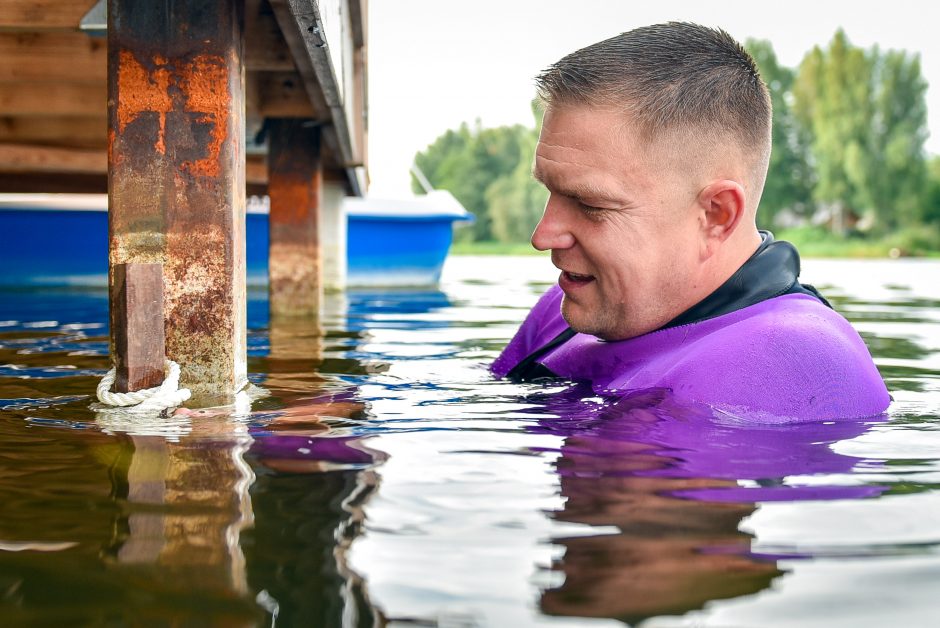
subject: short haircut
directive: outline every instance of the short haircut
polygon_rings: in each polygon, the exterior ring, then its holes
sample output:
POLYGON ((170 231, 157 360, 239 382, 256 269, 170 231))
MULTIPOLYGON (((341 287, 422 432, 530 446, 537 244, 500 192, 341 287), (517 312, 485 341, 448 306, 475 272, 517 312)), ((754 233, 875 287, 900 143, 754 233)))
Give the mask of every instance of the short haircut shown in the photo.
POLYGON ((772 110, 769 93, 752 58, 742 46, 725 31, 688 23, 670 22, 634 29, 569 54, 535 78, 539 96, 547 106, 590 105, 621 110, 628 114, 641 133, 650 140, 673 131, 690 131, 710 137, 731 135, 751 159, 761 189, 769 160, 772 110))

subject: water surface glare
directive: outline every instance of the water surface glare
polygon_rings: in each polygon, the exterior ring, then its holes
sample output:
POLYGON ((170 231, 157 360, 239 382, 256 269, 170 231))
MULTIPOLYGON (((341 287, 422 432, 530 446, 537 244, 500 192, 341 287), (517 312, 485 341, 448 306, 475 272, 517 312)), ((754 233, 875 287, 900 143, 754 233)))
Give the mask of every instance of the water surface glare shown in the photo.
POLYGON ((108 366, 107 297, 103 291, 3 291, 0 296, 0 616, 2 625, 195 624, 305 626, 437 625, 444 626, 614 625, 669 626, 864 626, 933 624, 940 560, 940 261, 804 261, 803 280, 815 284, 862 333, 895 399, 888 414, 868 421, 764 426, 673 401, 664 390, 639 391, 617 400, 601 399, 577 386, 494 382, 486 368, 557 273, 544 257, 453 257, 438 291, 354 292, 328 298, 320 321, 269 324, 264 293, 249 294, 249 372, 271 395, 252 404, 147 421, 89 409, 95 385, 108 366))

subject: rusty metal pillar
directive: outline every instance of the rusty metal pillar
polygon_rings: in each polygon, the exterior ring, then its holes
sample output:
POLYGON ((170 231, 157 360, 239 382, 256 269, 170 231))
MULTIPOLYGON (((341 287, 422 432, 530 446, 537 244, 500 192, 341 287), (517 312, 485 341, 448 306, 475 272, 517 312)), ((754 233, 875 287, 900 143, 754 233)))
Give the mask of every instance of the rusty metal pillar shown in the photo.
POLYGON ((305 316, 313 317, 318 314, 322 291, 318 220, 322 194, 322 176, 320 154, 320 130, 315 122, 299 119, 273 119, 268 121, 268 191, 270 199, 269 230, 269 305, 272 318, 305 316))
POLYGON ((243 25, 241 0, 161 1, 108 0, 108 74, 110 267, 125 263, 163 263, 166 354, 182 366, 181 386, 191 388, 195 404, 226 403, 246 382, 245 192, 243 25))

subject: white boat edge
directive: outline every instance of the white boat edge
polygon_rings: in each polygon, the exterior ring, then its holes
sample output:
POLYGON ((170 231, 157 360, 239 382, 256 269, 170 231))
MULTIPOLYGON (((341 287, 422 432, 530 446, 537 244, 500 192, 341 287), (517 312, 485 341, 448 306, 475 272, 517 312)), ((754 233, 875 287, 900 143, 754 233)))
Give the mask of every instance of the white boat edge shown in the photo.
MULTIPOLYGON (((473 216, 464 207, 451 193, 445 190, 433 190, 427 194, 400 198, 364 197, 346 197, 341 206, 344 213, 349 216, 380 217, 448 217, 454 220, 472 220, 473 216)), ((16 194, 1 193, 0 198, 0 209, 17 209, 33 211, 108 211, 108 194, 70 194, 48 193, 16 194)), ((269 205, 267 197, 252 196, 247 199, 246 214, 269 214, 269 205)))

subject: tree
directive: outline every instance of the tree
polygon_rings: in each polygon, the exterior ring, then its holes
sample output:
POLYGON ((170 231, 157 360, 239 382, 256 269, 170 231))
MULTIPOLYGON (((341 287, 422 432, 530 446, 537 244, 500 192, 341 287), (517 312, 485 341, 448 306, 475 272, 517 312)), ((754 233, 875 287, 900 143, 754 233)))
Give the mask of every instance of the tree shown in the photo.
POLYGON ((871 194, 866 182, 872 175, 871 149, 872 89, 872 58, 862 50, 851 45, 841 28, 825 52, 816 46, 804 59, 799 69, 794 89, 796 114, 809 133, 818 180, 814 190, 815 200, 834 209, 833 229, 838 232, 844 232, 844 216, 850 210, 861 211, 870 206, 871 194))
POLYGON ((532 177, 532 168, 541 125, 543 112, 538 101, 534 100, 531 105, 536 126, 523 139, 521 158, 512 172, 494 182, 487 191, 486 196, 492 221, 492 234, 496 240, 503 242, 519 242, 528 241, 540 218, 548 197, 548 191, 532 177))
POLYGON ((876 51, 875 70, 876 86, 874 96, 872 129, 873 159, 871 200, 883 226, 889 229, 919 221, 923 218, 924 199, 927 182, 927 165, 924 155, 924 146, 927 136, 927 112, 925 98, 927 85, 921 74, 919 57, 893 50, 879 56, 876 51))
POLYGON ((801 127, 792 110, 794 70, 780 65, 770 42, 762 40, 748 40, 746 47, 754 59, 771 94, 773 112, 772 135, 772 150, 767 179, 761 199, 758 221, 762 227, 771 227, 782 210, 788 210, 801 215, 809 212, 812 206, 812 192, 815 181, 815 174, 810 164, 809 137, 801 127))
POLYGON ((919 59, 897 51, 882 53, 876 48, 866 51, 852 45, 840 28, 826 50, 815 47, 801 63, 794 87, 794 112, 810 138, 813 165, 818 175, 813 198, 835 211, 834 230, 843 231, 840 218, 849 210, 870 216, 875 227, 882 232, 919 220, 926 192, 926 169, 924 146, 927 134, 926 125, 925 82, 921 74, 919 59))
MULTIPOLYGON (((465 122, 456 130, 448 130, 426 149, 415 156, 415 162, 434 187, 450 191, 477 218, 472 230, 468 229, 474 240, 489 240, 493 237, 491 219, 487 199, 487 190, 495 181, 512 173, 523 158, 532 131, 522 125, 507 126, 485 129, 478 120, 472 129, 465 122)), ((412 186, 416 192, 421 191, 416 180, 412 186)))
POLYGON ((933 156, 928 164, 928 181, 922 213, 922 219, 925 224, 930 225, 935 228, 940 227, 940 156, 933 156))

